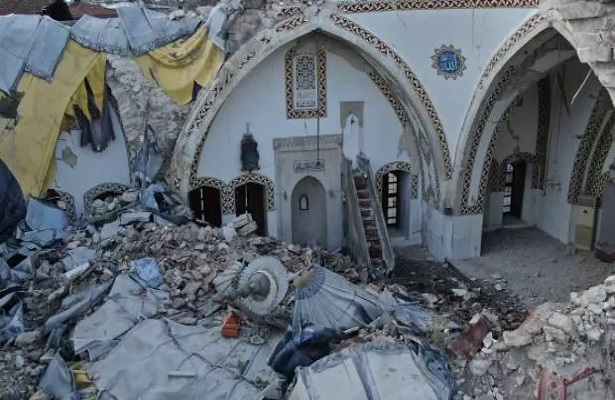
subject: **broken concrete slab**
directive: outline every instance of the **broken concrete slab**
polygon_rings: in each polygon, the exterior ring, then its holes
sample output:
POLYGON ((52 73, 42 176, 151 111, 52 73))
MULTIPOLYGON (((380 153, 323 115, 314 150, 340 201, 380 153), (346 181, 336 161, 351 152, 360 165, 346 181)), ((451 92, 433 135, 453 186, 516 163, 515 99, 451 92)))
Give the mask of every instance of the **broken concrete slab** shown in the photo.
POLYGON ((150 222, 152 215, 150 212, 132 212, 130 213, 125 213, 120 216, 120 225, 128 225, 137 222, 150 222))
POLYGON ((90 249, 86 247, 78 247, 69 251, 67 256, 62 261, 65 271, 69 271, 93 260, 96 256, 96 250, 90 249))
POLYGON ((296 384, 290 390, 289 400, 313 400, 320 399, 357 400, 366 399, 451 400, 455 390, 455 381, 443 356, 438 353, 418 345, 405 345, 374 342, 343 350, 328 356, 316 362, 309 367, 299 369, 296 384))
POLYGON ((164 400, 174 398, 195 398, 213 400, 240 399, 255 399, 261 388, 276 379, 275 374, 267 365, 267 359, 279 337, 274 335, 260 344, 252 344, 246 339, 251 334, 244 329, 239 340, 220 337, 219 325, 212 329, 199 326, 186 326, 167 320, 144 320, 124 335, 120 343, 104 358, 88 366, 89 375, 95 377, 94 382, 99 390, 104 391, 119 399, 133 399, 164 400))
POLYGON ((92 314, 77 323, 74 330, 72 338, 75 353, 79 354, 87 352, 90 359, 95 359, 113 346, 117 338, 132 328, 140 318, 150 318, 157 314, 164 306, 168 306, 169 298, 168 293, 143 287, 126 275, 121 275, 116 278, 105 303, 92 314), (101 329, 102 325, 106 329, 101 329))

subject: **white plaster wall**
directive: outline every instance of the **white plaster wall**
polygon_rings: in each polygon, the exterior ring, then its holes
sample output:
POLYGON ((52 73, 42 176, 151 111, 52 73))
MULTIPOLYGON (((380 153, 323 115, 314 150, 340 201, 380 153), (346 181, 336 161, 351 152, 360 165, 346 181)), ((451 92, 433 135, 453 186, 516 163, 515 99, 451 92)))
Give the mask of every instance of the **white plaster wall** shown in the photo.
MULTIPOLYGON (((575 223, 567 197, 574 159, 580 142, 579 138, 583 135, 601 86, 597 79, 593 75, 577 97, 574 104, 570 106, 570 116, 567 112, 562 102, 562 95, 552 74, 551 78, 552 96, 551 139, 549 146, 549 156, 547 167, 546 187, 541 204, 538 209, 537 227, 566 244, 572 240, 574 233, 575 223)), ((569 103, 573 94, 577 92, 587 72, 587 67, 574 59, 567 63, 565 90, 569 103)))
POLYGON ((538 93, 537 86, 534 85, 523 95, 522 104, 515 108, 508 119, 508 123, 502 123, 499 130, 500 132, 494 151, 493 157, 499 162, 511 155, 518 152, 527 152, 533 154, 535 153, 538 123, 538 93))
POLYGON ((446 259, 453 260, 459 260, 479 257, 481 249, 482 226, 483 214, 476 214, 460 216, 446 216, 425 202, 423 202, 423 240, 427 245, 430 252, 435 259, 442 261, 446 259))
MULTIPOLYGON (((240 141, 246 130, 246 124, 250 123, 250 129, 259 145, 261 169, 259 173, 275 180, 275 170, 273 138, 312 136, 317 135, 317 119, 287 119, 285 109, 284 57, 291 44, 275 52, 252 71, 230 95, 214 119, 204 146, 198 170, 198 176, 214 177, 228 181, 240 175, 240 141)), ((398 154, 398 145, 402 132, 402 127, 390 103, 366 74, 337 54, 327 52, 327 116, 320 119, 320 135, 343 134, 344 140, 343 150, 346 157, 353 159, 361 147, 370 159, 374 173, 380 166, 393 161, 411 161, 407 153, 398 154), (359 146, 359 124, 348 125, 342 133, 339 104, 344 101, 364 101, 364 121, 362 146, 359 146)), ((268 218, 268 231, 271 236, 278 232, 276 212, 270 212, 268 218)), ((421 213, 410 212, 419 219, 421 213)), ((225 217, 224 223, 231 218, 225 217)), ((285 188, 290 192, 293 188, 285 188)))
POLYGON ((361 24, 385 41, 402 56, 423 83, 435 106, 444 126, 451 154, 455 154, 458 137, 463 121, 481 74, 491 58, 508 37, 512 35, 536 10, 535 9, 502 9, 432 10, 411 10, 352 14, 348 16, 361 24), (466 59, 467 68, 464 72, 464 76, 455 80, 446 80, 433 69, 431 57, 436 49, 444 45, 451 44, 461 50, 466 59))
POLYGON ((106 149, 101 152, 94 152, 90 146, 81 147, 80 143, 81 131, 77 130, 61 133, 57 142, 55 151, 56 159, 56 176, 50 188, 70 193, 75 199, 75 205, 78 217, 83 213, 83 196, 86 191, 100 184, 110 182, 115 183, 130 184, 130 171, 126 144, 117 114, 112 111, 112 118, 115 140, 111 141, 106 149), (62 152, 66 149, 70 149, 75 156, 77 161, 75 165, 71 166, 62 160, 62 152))

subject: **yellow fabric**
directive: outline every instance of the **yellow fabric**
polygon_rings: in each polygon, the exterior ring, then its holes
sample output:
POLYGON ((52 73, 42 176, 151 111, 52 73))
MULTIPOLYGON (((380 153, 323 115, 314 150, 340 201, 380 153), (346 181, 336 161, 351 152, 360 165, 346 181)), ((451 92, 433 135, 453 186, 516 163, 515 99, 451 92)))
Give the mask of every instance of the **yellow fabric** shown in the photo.
POLYGON ((14 129, 7 129, 0 136, 0 157, 16 177, 25 196, 41 196, 47 189, 49 182, 53 179, 55 167, 55 147, 67 106, 87 75, 105 65, 105 55, 85 48, 71 40, 68 44, 61 60, 58 65, 52 82, 47 82, 26 73, 20 81, 18 91, 25 94, 18 107, 19 120, 14 129))
MULTIPOLYGON (((93 93, 97 109, 102 112, 104 96, 106 60, 102 60, 95 63, 86 76, 88 82, 93 93)), ((91 117, 88 106, 88 99, 85 81, 84 79, 72 97, 71 101, 66 110, 66 114, 76 119, 76 116, 74 110, 74 106, 79 107, 87 119, 91 121, 91 117)))
POLYGON ((207 35, 205 27, 201 27, 190 37, 179 40, 140 56, 136 60, 145 76, 149 79, 155 81, 171 99, 180 104, 188 104, 192 99, 195 82, 204 88, 216 76, 224 61, 224 55, 213 43, 207 35))

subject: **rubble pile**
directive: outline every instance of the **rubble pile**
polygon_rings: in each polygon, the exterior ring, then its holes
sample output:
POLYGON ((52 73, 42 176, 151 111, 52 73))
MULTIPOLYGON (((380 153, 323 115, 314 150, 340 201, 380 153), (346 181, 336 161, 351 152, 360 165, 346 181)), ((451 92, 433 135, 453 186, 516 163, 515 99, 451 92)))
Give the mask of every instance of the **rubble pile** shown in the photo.
MULTIPOLYGON (((136 319, 157 316, 185 325, 195 325, 224 309, 223 305, 213 302, 214 279, 232 263, 238 260, 249 262, 266 254, 280 260, 289 271, 296 272, 325 259, 333 269, 356 281, 358 274, 348 257, 282 243, 271 238, 254 236, 248 228, 243 236, 231 226, 214 228, 195 222, 176 225, 154 213, 131 208, 137 200, 136 192, 130 191, 99 201, 104 204, 91 219, 98 223, 65 229, 60 241, 43 246, 14 239, 0 245, 0 345, 3 350, 0 356, 0 398, 23 399, 37 391, 42 375, 58 349, 70 365, 80 358, 74 354, 75 337, 70 338, 76 323, 104 308, 116 297, 126 296, 122 289, 127 283, 118 278, 134 274, 137 261, 151 260, 164 279, 158 291, 168 293, 168 300, 153 308, 155 312, 135 315, 136 319)), ((25 234, 45 232, 31 231, 24 227, 25 234)), ((47 398, 39 391, 36 398, 47 398)))
POLYGON ((134 190, 129 190, 121 193, 109 193, 94 200, 91 205, 90 216, 93 219, 99 219, 106 216, 112 212, 117 212, 130 206, 135 204, 138 199, 138 191, 134 190))
MULTIPOLYGON (((57 204, 30 199, 27 215, 15 237, 0 245, 0 399, 96 398, 102 391, 118 398, 165 398, 168 394, 206 397, 204 390, 222 379, 229 384, 206 395, 252 398, 258 393, 279 400, 283 392, 304 400, 327 392, 327 379, 343 363, 355 369, 339 387, 362 391, 364 374, 379 374, 375 363, 411 365, 415 388, 404 387, 405 393, 422 392, 425 399, 549 399, 614 398, 610 388, 612 326, 615 322, 615 276, 582 293, 572 294, 570 304, 546 303, 533 310, 520 326, 520 312, 497 291, 489 293, 476 282, 462 278, 447 264, 399 271, 413 276, 365 284, 350 257, 255 236, 256 224, 248 213, 219 229, 191 219, 184 206, 162 186, 154 184, 142 191, 130 191, 96 200, 91 218, 73 226, 57 204)), ((370 390, 390 390, 389 379, 405 379, 401 369, 390 376, 379 376, 370 390)))
POLYGON ((611 276, 602 283, 581 293, 571 293, 570 303, 545 303, 537 307, 517 329, 511 331, 482 333, 479 351, 468 361, 460 359, 456 364, 457 369, 469 371, 467 382, 458 382, 465 392, 457 394, 459 399, 611 399, 615 398, 614 382, 612 378, 615 349, 612 343, 615 321, 615 276, 611 276))

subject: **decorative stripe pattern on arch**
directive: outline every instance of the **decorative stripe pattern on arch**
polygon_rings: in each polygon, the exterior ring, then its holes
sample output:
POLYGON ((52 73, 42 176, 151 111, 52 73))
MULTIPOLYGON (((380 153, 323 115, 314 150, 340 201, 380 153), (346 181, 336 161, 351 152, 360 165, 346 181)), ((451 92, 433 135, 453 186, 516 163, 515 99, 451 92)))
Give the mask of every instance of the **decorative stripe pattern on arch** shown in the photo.
POLYGON ((92 208, 93 204, 97 197, 105 193, 109 193, 120 194, 125 192, 131 189, 129 185, 118 183, 108 182, 93 187, 86 191, 83 196, 83 200, 84 214, 88 217, 92 217, 92 208))
POLYGON ((194 191, 203 187, 209 187, 217 189, 220 191, 221 206, 222 214, 231 214, 234 212, 231 206, 231 203, 234 207, 234 202, 228 201, 227 196, 226 183, 222 180, 217 178, 211 177, 200 177, 191 182, 190 191, 194 191))
MULTIPOLYGON (((474 171, 477 167, 476 162, 477 154, 485 129, 495 105, 506 85, 518 68, 511 66, 504 68, 505 64, 510 58, 510 53, 519 50, 530 35, 533 37, 549 27, 546 23, 547 19, 542 14, 536 14, 530 18, 511 36, 506 41, 493 56, 487 65, 480 79, 474 97, 479 98, 480 91, 484 89, 496 70, 499 76, 489 84, 491 88, 484 96, 474 118, 467 138, 461 140, 463 153, 458 154, 463 169, 459 175, 460 181, 455 184, 460 193, 458 207, 461 215, 479 213, 483 211, 484 196, 485 190, 489 183, 489 170, 491 166, 491 159, 495 140, 490 140, 482 167, 478 189, 474 203, 470 205, 470 192, 474 171)), ((550 97, 549 81, 539 81, 539 122, 536 149, 538 167, 534 169, 533 182, 538 182, 539 187, 544 187, 545 182, 546 162, 550 116, 550 97)), ((503 114, 509 114, 512 110, 510 105, 503 114)), ((500 132, 497 125, 494 130, 494 136, 500 132)), ((503 115, 500 120, 505 120, 503 115)))
POLYGON ((449 0, 445 1, 431 0, 406 0, 384 1, 363 1, 344 1, 337 4, 338 10, 345 13, 356 13, 386 11, 415 10, 455 9, 488 8, 534 8, 538 6, 538 0, 449 0))
MULTIPOLYGON (((473 132, 470 150, 466 164, 469 168, 464 169, 461 197, 461 207, 460 211, 462 215, 483 213, 484 197, 489 178, 489 171, 494 148, 499 136, 499 124, 496 125, 488 146, 482 168, 477 198, 473 205, 469 205, 470 190, 473 171, 473 167, 475 163, 477 151, 490 115, 504 85, 510 76, 514 68, 510 68, 503 76, 489 98, 481 117, 477 130, 473 132)), ((518 95, 510 104, 501 116, 500 121, 506 122, 514 109, 520 103, 520 98, 518 95)))
POLYGON ((545 190, 547 163, 547 157, 550 129, 551 107, 551 86, 549 76, 538 81, 538 121, 537 136, 535 148, 535 163, 532 174, 532 188, 545 190))
POLYGON ((451 179, 453 171, 449 148, 444 128, 435 108, 425 88, 416 75, 400 55, 391 47, 372 33, 367 30, 352 20, 337 14, 331 14, 331 18, 335 25, 344 29, 365 41, 371 44, 386 57, 392 58, 395 62, 404 72, 406 78, 426 109, 437 134, 444 162, 445 176, 447 180, 451 179))
POLYGON ((227 214, 235 214, 235 189, 240 186, 249 183, 255 183, 266 187, 267 205, 268 211, 275 211, 275 186, 273 181, 266 176, 255 173, 246 173, 235 178, 226 185, 226 192, 225 199, 223 199, 223 210, 225 204, 228 211, 227 214))
POLYGON ((412 170, 410 162, 400 161, 396 161, 394 162, 388 163, 382 166, 377 170, 375 174, 376 188, 379 194, 382 190, 382 185, 383 177, 388 173, 395 171, 401 171, 406 172, 410 174, 411 180, 411 199, 418 199, 418 184, 419 182, 417 174, 412 175, 412 170))
POLYGON ((500 165, 497 159, 493 158, 492 159, 490 164, 489 171, 487 189, 490 192, 499 192, 503 191, 504 184, 501 178, 500 169, 500 165))
POLYGON ((611 131, 615 124, 615 115, 611 115, 601 134, 587 171, 587 177, 584 190, 584 193, 592 194, 601 200, 603 192, 605 180, 608 175, 608 172, 602 173, 605 162, 613 141, 613 137, 611 131))
POLYGON ((75 200, 74 196, 67 192, 56 189, 50 189, 58 195, 56 196, 50 196, 49 191, 47 198, 54 198, 65 203, 65 207, 64 210, 67 217, 71 222, 75 223, 77 220, 77 212, 76 207, 75 200))
POLYGON ((522 26, 513 33, 498 50, 490 60, 485 69, 478 84, 478 88, 483 88, 485 80, 490 76, 500 62, 505 59, 510 50, 524 38, 540 25, 546 19, 540 14, 536 14, 525 22, 522 26))
POLYGON ((583 183, 592 148, 600 132, 601 125, 607 111, 611 106, 611 101, 607 91, 602 88, 592 110, 591 115, 576 153, 572 169, 569 185, 567 199, 570 204, 578 204, 578 198, 583 190, 583 183))

